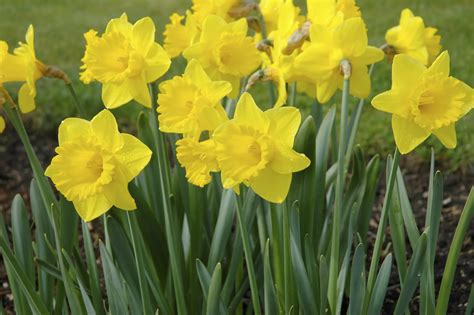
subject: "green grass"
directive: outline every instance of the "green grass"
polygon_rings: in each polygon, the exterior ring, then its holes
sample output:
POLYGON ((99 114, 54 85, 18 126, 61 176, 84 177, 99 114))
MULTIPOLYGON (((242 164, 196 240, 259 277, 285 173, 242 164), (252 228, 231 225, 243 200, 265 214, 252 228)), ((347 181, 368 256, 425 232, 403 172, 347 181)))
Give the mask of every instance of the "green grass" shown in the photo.
MULTIPOLYGON (((177 11, 183 13, 190 5, 191 0, 84 0, 80 1, 66 0, 14 0, 0 3, 0 39, 6 40, 12 47, 22 39, 29 24, 35 24, 37 57, 46 63, 56 65, 63 69, 73 78, 76 89, 83 104, 93 113, 101 109, 100 88, 99 84, 84 85, 77 79, 81 59, 84 49, 83 33, 92 28, 102 31, 110 18, 116 17, 126 11, 132 22, 144 16, 150 16, 155 20, 159 40, 171 13, 177 11)), ((474 82, 474 24, 471 19, 474 14, 474 7, 471 0, 388 0, 384 1, 366 0, 358 0, 369 30, 369 40, 372 45, 379 46, 384 43, 384 33, 390 27, 397 24, 401 9, 408 7, 424 18, 426 25, 437 27, 442 37, 443 48, 450 51, 452 75, 473 86, 474 82)), ((38 110, 30 115, 38 128, 45 130, 54 130, 62 119, 75 113, 71 97, 60 82, 49 80, 39 81, 38 110)), ((371 106, 367 105, 364 112, 357 142, 370 154, 378 153, 385 155, 393 151, 393 137, 391 132, 389 115, 374 110, 371 106)), ((436 141, 432 139, 415 151, 421 157, 427 157, 431 144, 435 148, 438 157, 449 160, 451 167, 473 167, 474 145, 474 112, 458 123, 458 147, 454 150, 446 150, 436 141)), ((379 93, 390 87, 390 66, 384 61, 376 66, 373 77, 373 94, 379 93)), ((139 108, 138 104, 120 108, 117 113, 121 120, 126 123, 132 122, 139 108)), ((306 103, 305 98, 299 98, 300 102, 306 103)))

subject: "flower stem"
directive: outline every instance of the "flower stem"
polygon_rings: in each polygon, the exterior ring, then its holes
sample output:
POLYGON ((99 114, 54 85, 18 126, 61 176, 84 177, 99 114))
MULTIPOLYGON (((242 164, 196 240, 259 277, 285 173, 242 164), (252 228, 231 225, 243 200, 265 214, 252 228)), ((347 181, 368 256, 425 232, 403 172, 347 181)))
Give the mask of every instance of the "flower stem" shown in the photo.
POLYGON ((82 105, 82 104, 79 100, 73 86, 71 82, 65 84, 69 92, 74 100, 75 105, 78 112, 79 116, 83 118, 87 118, 87 114, 85 109, 82 105))
POLYGON ((237 211, 238 223, 242 240, 249 278, 251 292, 252 302, 254 309, 254 314, 261 314, 261 310, 259 298, 258 293, 258 289, 253 261, 252 252, 250 246, 249 233, 243 219, 244 214, 242 213, 243 211, 242 203, 237 203, 237 211))
POLYGON ((331 253, 329 276, 328 298, 331 309, 334 314, 337 303, 337 284, 339 271, 340 231, 340 219, 342 210, 345 175, 346 171, 345 166, 346 131, 346 129, 348 114, 349 78, 348 77, 344 79, 343 86, 341 111, 340 126, 340 132, 339 136, 337 169, 336 192, 332 226, 331 253))
POLYGON ((400 158, 400 153, 396 147, 390 171, 383 205, 381 212, 381 215, 378 227, 369 271, 367 285, 367 290, 366 301, 370 301, 371 296, 377 273, 377 270, 380 258, 381 250, 383 243, 384 238, 384 234, 387 222, 387 216, 390 210, 392 202, 392 196, 400 158))
POLYGON ((183 315, 187 314, 187 310, 184 293, 182 271, 182 261, 183 259, 182 246, 179 246, 180 240, 176 238, 175 232, 179 230, 174 221, 171 214, 170 189, 171 184, 169 171, 167 152, 164 140, 163 135, 159 130, 157 114, 157 93, 155 84, 151 84, 152 106, 150 110, 150 125, 152 130, 155 149, 157 155, 159 173, 158 176, 160 184, 162 199, 162 203, 165 221, 165 226, 167 243, 170 255, 170 265, 174 286, 176 297, 176 301, 178 309, 178 314, 183 315))

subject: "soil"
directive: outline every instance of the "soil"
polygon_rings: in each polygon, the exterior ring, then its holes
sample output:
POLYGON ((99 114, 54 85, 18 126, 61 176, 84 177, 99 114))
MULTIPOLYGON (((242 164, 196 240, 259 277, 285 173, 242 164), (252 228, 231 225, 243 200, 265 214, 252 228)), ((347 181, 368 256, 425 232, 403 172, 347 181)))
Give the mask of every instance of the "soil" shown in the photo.
MULTIPOLYGON (((0 138, 0 213, 4 216, 7 226, 10 225, 10 205, 15 194, 20 193, 28 205, 29 201, 28 192, 32 175, 26 155, 20 141, 10 126, 0 138)), ((474 173, 452 172, 444 172, 443 161, 436 167, 444 173, 444 197, 435 264, 435 275, 436 291, 438 291, 444 269, 444 266, 455 230, 469 191, 474 185, 474 173)), ((474 236, 474 226, 472 222, 464 242, 459 259, 448 310, 448 314, 463 314, 474 278, 474 247, 472 243, 474 236)), ((412 205, 419 229, 422 230, 425 218, 428 186, 429 166, 425 161, 417 160, 413 154, 402 158, 401 164, 404 174, 410 200, 417 200, 412 205)), ((43 165, 47 165, 52 157, 57 142, 54 134, 31 133, 31 141, 43 165)), ((383 309, 383 314, 391 314, 400 291, 397 269, 394 262, 388 291, 383 309)), ((11 297, 8 281, 3 262, 0 262, 0 300, 8 314, 13 312, 11 297)), ((386 188, 382 183, 377 194, 378 206, 375 210, 370 225, 369 236, 373 245, 380 214, 380 210, 386 188)), ((415 297, 410 307, 413 313, 418 313, 419 300, 415 297)), ((384 248, 389 248, 389 229, 387 229, 384 248)), ((385 250, 382 259, 387 254, 385 250)))

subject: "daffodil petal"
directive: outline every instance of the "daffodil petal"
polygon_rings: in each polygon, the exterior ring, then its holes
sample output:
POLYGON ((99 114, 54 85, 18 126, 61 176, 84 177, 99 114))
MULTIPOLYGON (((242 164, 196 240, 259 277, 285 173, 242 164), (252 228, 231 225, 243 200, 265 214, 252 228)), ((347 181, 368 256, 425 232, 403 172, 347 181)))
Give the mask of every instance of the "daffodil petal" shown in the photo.
POLYGON ((301 121, 301 115, 298 109, 294 107, 282 107, 278 108, 274 108, 266 111, 263 113, 269 118, 271 123, 271 127, 269 130, 270 135, 275 139, 277 139, 289 147, 293 147, 294 141, 295 136, 298 131, 301 121))
POLYGON ((255 177, 249 180, 250 187, 253 189, 256 194, 269 201, 275 203, 281 203, 284 201, 288 194, 292 178, 292 174, 280 174, 274 171, 273 171, 271 167, 266 167, 255 177))
POLYGON ((211 80, 204 70, 202 66, 197 59, 192 59, 188 64, 185 69, 184 76, 189 77, 190 80, 197 85, 203 85, 208 83, 212 81, 211 80))
POLYGON ((21 86, 21 87, 18 94, 19 104, 20 109, 22 113, 28 113, 34 110, 36 106, 35 101, 35 99, 36 93, 30 89, 29 85, 26 83, 21 86))
POLYGON ((413 122, 407 119, 401 117, 397 115, 392 115, 392 127, 396 144, 399 150, 402 154, 406 154, 410 152, 429 137, 430 132, 420 127, 413 122))
POLYGON ((92 220, 100 216, 109 210, 113 205, 104 195, 96 195, 85 199, 73 201, 73 203, 79 215, 83 220, 87 222, 92 220))
POLYGON ((137 76, 127 81, 127 83, 130 93, 134 100, 146 107, 150 108, 151 106, 151 100, 150 93, 148 89, 148 86, 145 80, 142 76, 137 76))
POLYGON ((121 133, 122 140, 124 144, 120 150, 116 152, 116 158, 120 165, 126 181, 129 182, 140 173, 149 162, 152 155, 152 151, 142 142, 137 138, 125 133, 121 133))
POLYGON ((254 127, 254 128, 262 130, 267 130, 270 123, 268 119, 257 105, 252 97, 249 93, 244 93, 239 100, 236 106, 236 109, 234 117, 236 120, 254 127))
POLYGON ((124 143, 122 138, 118 130, 118 126, 116 120, 114 116, 109 110, 103 110, 97 114, 91 121, 92 130, 97 137, 97 139, 102 139, 103 145, 111 149, 113 152, 118 150, 122 147, 124 143))
POLYGON ((457 139, 455 127, 455 123, 452 124, 432 131, 432 132, 440 141, 446 148, 451 149, 455 148, 457 144, 457 139))
POLYGON ((427 74, 433 74, 431 75, 437 74, 441 74, 445 77, 449 77, 450 67, 450 57, 448 51, 444 51, 437 57, 433 63, 427 70, 427 74))
POLYGON ((271 168, 276 172, 282 174, 286 174, 296 172, 303 170, 309 166, 311 162, 304 154, 299 153, 295 151, 290 147, 282 145, 277 145, 276 151, 271 162, 271 168))
POLYGON ((384 54, 382 50, 378 48, 371 46, 367 46, 363 54, 359 56, 351 58, 351 63, 354 65, 366 65, 373 64, 377 62, 382 60, 384 58, 384 54))
POLYGON ((123 210, 132 210, 136 209, 136 204, 128 189, 128 184, 124 176, 119 169, 114 175, 114 179, 110 183, 103 187, 104 194, 109 201, 115 206, 123 210))
POLYGON ((4 129, 5 131, 6 124, 4 118, 0 116, 0 134, 3 133, 4 129))
POLYGON ((366 66, 358 66, 352 68, 352 72, 349 86, 350 94, 356 97, 363 99, 367 98, 369 96, 371 89, 371 84, 370 77, 368 73, 368 70, 366 66))
POLYGON ((147 68, 146 66, 145 72, 146 82, 151 82, 155 81, 167 72, 171 64, 171 61, 168 56, 165 50, 157 43, 152 43, 152 45, 145 58, 146 58, 147 68))
POLYGON ((115 83, 112 82, 108 83, 104 83, 102 86, 102 99, 106 108, 112 109, 123 105, 129 102, 132 98, 126 82, 120 83, 115 83))
POLYGON ((133 25, 132 32, 132 39, 131 41, 132 47, 145 54, 148 52, 154 42, 155 38, 155 26, 152 19, 149 17, 144 17, 138 21, 133 25))
POLYGON ((426 69, 422 63, 415 59, 407 55, 401 54, 395 56, 393 61, 392 72, 392 89, 396 88, 401 90, 402 93, 410 94, 419 84, 420 80, 426 69))
POLYGON ((318 101, 322 104, 326 103, 335 93, 338 88, 341 84, 343 79, 341 75, 340 75, 336 72, 327 79, 323 81, 319 82, 318 82, 316 90, 317 96, 318 101))
POLYGON ((390 90, 379 94, 372 99, 372 105, 377 109, 389 113, 395 114, 402 117, 406 117, 407 113, 410 109, 410 102, 403 93, 400 93, 400 91, 394 90, 390 90))
POLYGON ((73 141, 77 138, 86 135, 84 136, 88 137, 92 131, 89 121, 83 119, 77 118, 71 117, 73 118, 68 118, 61 122, 58 133, 58 139, 59 145, 69 141, 73 141))
POLYGON ((357 17, 346 19, 340 26, 336 28, 335 33, 335 39, 339 47, 342 47, 345 53, 349 56, 357 56, 363 54, 368 44, 367 32, 365 24, 361 17, 357 17))

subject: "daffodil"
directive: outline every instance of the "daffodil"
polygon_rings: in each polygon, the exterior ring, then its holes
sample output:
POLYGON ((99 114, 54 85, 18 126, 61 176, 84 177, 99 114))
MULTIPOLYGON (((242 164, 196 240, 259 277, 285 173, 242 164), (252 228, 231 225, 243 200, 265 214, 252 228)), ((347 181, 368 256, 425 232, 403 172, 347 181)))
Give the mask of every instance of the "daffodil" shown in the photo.
POLYGON ((192 59, 187 66, 182 76, 176 76, 172 79, 164 82, 160 85, 160 93, 158 96, 158 107, 160 130, 164 132, 180 133, 199 136, 200 132, 204 130, 214 130, 221 124, 227 120, 226 112, 220 103, 220 100, 231 91, 232 87, 229 82, 223 81, 212 81, 197 60, 192 59))
POLYGON ((454 148, 457 143, 455 127, 456 122, 474 107, 474 96, 472 88, 459 80, 449 76, 450 67, 449 54, 445 50, 428 69, 418 60, 408 55, 401 54, 394 57, 392 73, 392 89, 377 96, 372 100, 372 105, 379 110, 392 114, 392 127, 396 144, 402 154, 408 153, 414 149, 432 134, 436 136, 446 148, 454 148))
POLYGON ((289 21, 293 21, 298 17, 300 12, 299 8, 293 5, 293 1, 287 0, 260 0, 259 7, 261 13, 264 19, 265 27, 267 34, 271 34, 273 31, 280 30, 281 22, 280 22, 282 14, 286 15, 291 20, 289 21), (287 8, 290 2, 293 7, 290 12, 285 12, 282 8, 286 6, 287 8))
POLYGON ((174 12, 170 17, 170 23, 165 26, 164 37, 164 47, 167 52, 171 58, 177 57, 187 48, 194 42, 200 33, 200 30, 194 17, 191 12, 188 11, 186 14, 186 18, 184 24, 181 23, 185 17, 178 14, 174 12))
POLYGON ((147 84, 156 80, 166 72, 170 65, 170 60, 166 52, 155 40, 155 26, 150 17, 142 18, 133 25, 128 22, 127 14, 123 14, 120 18, 113 19, 108 23, 105 33, 99 37, 94 29, 89 31, 84 35, 87 43, 82 67, 81 80, 87 84, 95 80, 102 82, 102 98, 106 108, 115 108, 125 104, 133 99, 147 107, 151 107, 151 99, 147 84))
POLYGON ((287 55, 283 53, 284 50, 292 33, 296 31, 299 26, 298 15, 299 9, 294 5, 292 0, 285 0, 279 8, 276 30, 270 33, 269 38, 272 42, 272 46, 270 49, 270 56, 263 55, 263 65, 265 78, 273 81, 277 86, 278 96, 274 106, 277 107, 282 106, 286 101, 287 97, 286 82, 295 81, 297 77, 294 77, 293 68, 294 59, 300 51, 295 50, 291 54, 287 55))
POLYGON ((271 202, 280 203, 284 201, 288 193, 292 178, 292 173, 300 171, 309 166, 310 160, 304 155, 293 150, 294 139, 300 124, 301 116, 297 108, 291 107, 274 108, 263 112, 255 103, 250 94, 244 92, 237 104, 234 118, 220 126, 213 134, 213 138, 216 144, 217 159, 221 174, 224 188, 236 188, 241 182, 249 186, 261 197, 271 202))
POLYGON ((176 142, 176 152, 178 161, 186 169, 186 177, 191 184, 202 187, 211 182, 211 177, 210 173, 219 171, 214 140, 212 139, 201 141, 191 138, 184 138, 176 142))
POLYGON ((314 25, 330 26, 334 21, 334 19, 347 19, 355 17, 360 17, 361 15, 359 7, 356 5, 355 0, 307 0, 307 4, 308 12, 307 17, 312 23, 314 25))
POLYGON ((43 63, 36 59, 34 44, 34 30, 33 25, 30 25, 25 36, 26 43, 19 43, 20 46, 14 50, 13 54, 8 53, 8 46, 6 42, 0 41, 0 79, 3 83, 14 82, 25 82, 20 88, 18 95, 18 101, 20 109, 24 114, 33 111, 36 107, 35 103, 36 91, 36 81, 43 76, 46 69, 46 67, 43 63))
POLYGON ((436 34, 438 29, 431 27, 426 27, 422 18, 414 15, 410 9, 404 9, 401 13, 399 25, 391 28, 387 32, 385 38, 388 45, 394 48, 396 53, 407 54, 423 63, 423 64, 428 65, 432 63, 441 50, 440 40, 440 36, 436 34))
POLYGON ((228 14, 232 7, 239 5, 241 2, 241 0, 192 0, 192 9, 196 18, 198 22, 202 24, 209 15, 215 15, 220 17, 227 21, 232 21, 232 17, 228 14))
POLYGON ((359 98, 365 98, 369 95, 371 88, 371 84, 367 66, 383 59, 384 55, 380 49, 368 45, 367 31, 364 21, 358 17, 354 17, 343 21, 336 27, 330 28, 319 25, 313 25, 311 32, 311 43, 295 60, 295 69, 306 77, 315 81, 318 102, 325 103, 330 99, 338 88, 342 88, 343 76, 340 69, 340 65, 343 60, 349 61, 351 68, 350 94, 359 98))
MULTIPOLYGON (((6 124, 4 119, 3 116, 0 116, 0 135, 5 130, 6 124)), ((6 101, 2 94, 0 92, 0 110, 6 101)), ((2 85, 0 81, 0 83, 0 88, 2 85)))
POLYGON ((245 76, 251 74, 261 63, 261 57, 253 42, 252 38, 247 36, 248 27, 245 18, 234 22, 228 23, 221 17, 214 15, 209 15, 204 22, 200 40, 184 51, 183 55, 187 60, 196 59, 200 62, 207 74, 214 80, 221 80, 230 82, 233 88, 233 92, 230 96, 235 98, 239 91, 240 79, 245 76))
POLYGON ((116 121, 112 113, 107 110, 103 110, 90 121, 76 118, 69 118, 63 121, 59 128, 59 145, 56 150, 57 155, 53 159, 45 173, 52 181, 56 187, 66 198, 74 204, 76 210, 83 220, 90 221, 105 213, 113 206, 126 210, 136 209, 136 204, 128 190, 128 183, 139 174, 148 163, 152 153, 150 149, 139 140, 131 135, 119 132, 116 121))

